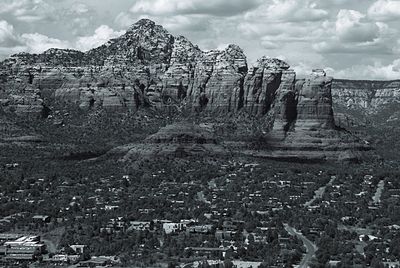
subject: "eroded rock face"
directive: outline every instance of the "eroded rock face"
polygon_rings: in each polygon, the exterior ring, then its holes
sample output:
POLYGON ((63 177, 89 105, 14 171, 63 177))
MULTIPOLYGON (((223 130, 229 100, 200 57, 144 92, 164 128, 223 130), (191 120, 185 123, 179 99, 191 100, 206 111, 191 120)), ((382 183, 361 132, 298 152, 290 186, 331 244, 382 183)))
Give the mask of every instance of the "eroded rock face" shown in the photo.
POLYGON ((269 141, 272 151, 260 153, 263 157, 283 159, 297 160, 301 161, 306 160, 320 161, 331 160, 346 160, 351 161, 359 159, 362 152, 369 149, 369 146, 362 144, 347 133, 338 131, 335 126, 333 113, 331 92, 332 78, 326 76, 325 72, 321 70, 316 70, 304 80, 299 80, 294 86, 282 86, 278 92, 278 97, 275 104, 275 121, 273 129, 269 135, 269 141))
POLYGON ((297 83, 298 88, 297 90, 299 94, 297 108, 297 124, 312 124, 312 127, 333 128, 334 126, 334 119, 332 106, 333 104, 332 99, 331 88, 333 77, 327 77, 325 72, 322 70, 315 70, 310 76, 305 79, 304 83, 297 83))
POLYGON ((333 80, 332 93, 335 107, 340 108, 345 108, 349 110, 357 111, 364 114, 374 114, 378 112, 388 104, 396 103, 400 103, 400 81, 364 81, 342 80, 333 80))
POLYGON ((234 112, 240 109, 243 97, 243 81, 247 68, 246 58, 242 49, 234 45, 230 45, 223 51, 211 51, 204 56, 196 66, 195 75, 195 80, 192 87, 192 96, 193 106, 199 110, 207 110, 216 113, 225 113, 234 112))
MULTIPOLYGON (((15 55, 0 63, 0 104, 3 110, 16 113, 24 116, 28 114, 46 114, 46 101, 51 100, 53 105, 65 104, 85 110, 100 109, 112 111, 136 111, 140 109, 155 109, 160 111, 177 112, 187 115, 205 113, 220 117, 242 113, 272 122, 271 142, 276 151, 307 151, 309 147, 313 151, 323 148, 331 148, 331 156, 342 149, 334 146, 342 139, 336 132, 332 106, 332 78, 326 76, 324 70, 314 70, 312 74, 304 80, 296 80, 296 75, 289 65, 281 60, 262 57, 255 66, 249 68, 243 50, 234 44, 223 50, 202 51, 183 36, 174 37, 162 27, 149 20, 144 19, 139 21, 130 27, 125 34, 85 53, 73 50, 51 49, 39 55, 22 53, 15 55)), ((163 131, 153 137, 161 143, 172 143, 167 136, 185 144, 185 140, 198 144, 190 129, 185 130, 178 126, 174 129, 177 133, 163 131)), ((362 107, 366 107, 382 100, 394 97, 393 91, 384 89, 365 96, 360 91, 360 99, 369 98, 365 102, 361 102, 362 107)), ((333 91, 338 97, 347 99, 346 104, 359 102, 357 97, 353 101, 343 89, 333 91)), ((208 145, 210 140, 206 139, 208 145)))
POLYGON ((11 94, 28 85, 38 90, 39 94, 44 93, 58 103, 74 105, 82 109, 133 110, 149 107, 162 110, 168 107, 186 108, 187 111, 206 112, 223 115, 243 110, 255 116, 262 116, 277 112, 284 121, 292 121, 289 107, 287 111, 280 110, 293 105, 294 99, 291 104, 278 105, 282 108, 272 109, 276 103, 276 98, 292 98, 295 80, 295 73, 289 69, 289 65, 281 60, 264 57, 259 60, 255 67, 249 69, 242 49, 235 45, 229 45, 225 50, 204 52, 182 36, 174 37, 162 27, 149 20, 144 19, 139 21, 130 27, 125 34, 85 53, 72 50, 51 49, 40 55, 18 54, 3 62, 1 66, 3 80, 0 84, 11 94), (18 86, 11 83, 17 80, 21 81, 18 86))

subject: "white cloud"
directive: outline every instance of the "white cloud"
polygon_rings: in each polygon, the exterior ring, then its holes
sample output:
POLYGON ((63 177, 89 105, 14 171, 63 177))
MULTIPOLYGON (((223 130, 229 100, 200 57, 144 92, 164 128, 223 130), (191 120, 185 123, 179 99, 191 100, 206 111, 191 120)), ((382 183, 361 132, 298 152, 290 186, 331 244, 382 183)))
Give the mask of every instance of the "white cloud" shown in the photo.
POLYGON ((5 14, 14 16, 18 20, 24 22, 34 22, 46 20, 51 20, 55 19, 54 14, 55 16, 55 11, 54 7, 43 0, 2 0, 0 4, 0 14, 5 14))
POLYGON ((379 28, 375 22, 369 22, 364 20, 366 16, 360 12, 353 10, 340 10, 337 16, 336 27, 336 31, 337 35, 342 42, 370 42, 379 36, 379 28))
POLYGON ((0 13, 8 13, 16 10, 23 7, 24 4, 26 4, 26 1, 13 1, 5 0, 0 3, 0 13))
POLYGON ((0 21, 0 58, 11 55, 11 54, 21 52, 36 53, 41 53, 51 48, 60 48, 62 49, 71 48, 85 51, 104 44, 110 39, 118 37, 124 33, 124 31, 116 31, 106 25, 102 25, 96 29, 93 35, 80 37, 75 41, 68 41, 50 37, 39 33, 28 33, 20 34, 16 33, 12 25, 5 21, 0 21))
POLYGON ((41 53, 50 48, 66 48, 70 47, 69 42, 60 40, 55 38, 51 38, 45 35, 37 33, 26 33, 21 35, 14 31, 14 26, 5 21, 0 21, 0 57, 4 57, 16 53, 20 52, 37 53, 41 53))
POLYGON ((96 29, 94 34, 90 36, 79 37, 75 45, 77 49, 84 51, 86 51, 99 46, 105 43, 109 40, 113 38, 115 38, 123 34, 125 32, 121 31, 116 31, 106 25, 102 25, 96 29))
POLYGON ((396 36, 396 32, 385 23, 372 21, 364 14, 355 10, 345 10, 341 9, 337 15, 336 22, 326 22, 323 26, 327 34, 327 37, 319 42, 314 43, 312 46, 315 51, 319 53, 334 53, 367 55, 371 56, 372 55, 393 54, 395 42, 393 42, 393 36, 396 36))
POLYGON ((384 21, 399 19, 400 19, 400 1, 390 0, 379 0, 372 4, 368 10, 368 15, 372 18, 379 20, 384 21))
POLYGON ((391 63, 387 65, 383 65, 379 63, 376 63, 372 65, 355 65, 349 68, 343 69, 344 70, 333 71, 335 78, 340 78, 355 79, 353 78, 362 79, 367 79, 372 80, 370 79, 381 80, 394 80, 399 79, 400 75, 400 59, 396 59, 391 63))
POLYGON ((51 48, 67 48, 71 46, 68 42, 53 38, 51 38, 45 35, 37 33, 32 33, 34 34, 22 34, 21 37, 21 41, 23 42, 27 49, 26 51, 32 53, 41 53, 51 48))
POLYGON ((259 8, 253 11, 248 12, 245 17, 246 20, 260 21, 291 22, 296 22, 315 21, 319 21, 325 19, 330 14, 326 10, 318 8, 317 5, 309 0, 268 0, 270 1, 265 1, 263 5, 259 8))
POLYGON ((7 21, 1 20, 0 23, 0 47, 11 47, 16 45, 19 43, 18 39, 15 35, 14 29, 13 25, 9 24, 7 21))

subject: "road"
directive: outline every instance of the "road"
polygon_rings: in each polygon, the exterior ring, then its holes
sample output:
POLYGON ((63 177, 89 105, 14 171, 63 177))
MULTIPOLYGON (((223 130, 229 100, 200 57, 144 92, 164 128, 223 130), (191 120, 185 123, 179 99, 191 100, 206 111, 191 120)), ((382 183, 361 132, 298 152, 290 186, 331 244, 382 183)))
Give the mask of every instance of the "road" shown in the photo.
POLYGON ((381 197, 384 189, 385 183, 385 182, 386 181, 382 180, 378 183, 378 185, 375 195, 373 197, 373 201, 375 204, 379 204, 381 201, 381 197))
POLYGON ((298 237, 303 243, 306 248, 306 253, 303 257, 298 267, 301 268, 305 268, 310 267, 310 263, 312 258, 315 256, 315 252, 317 251, 317 248, 315 244, 308 239, 301 233, 292 227, 286 224, 284 224, 285 229, 290 235, 298 237))
POLYGON ((335 180, 335 178, 332 178, 325 186, 321 187, 315 191, 315 195, 314 195, 313 199, 312 199, 304 204, 305 207, 310 207, 317 199, 321 199, 323 196, 325 192, 327 186, 332 186, 332 185, 335 180))

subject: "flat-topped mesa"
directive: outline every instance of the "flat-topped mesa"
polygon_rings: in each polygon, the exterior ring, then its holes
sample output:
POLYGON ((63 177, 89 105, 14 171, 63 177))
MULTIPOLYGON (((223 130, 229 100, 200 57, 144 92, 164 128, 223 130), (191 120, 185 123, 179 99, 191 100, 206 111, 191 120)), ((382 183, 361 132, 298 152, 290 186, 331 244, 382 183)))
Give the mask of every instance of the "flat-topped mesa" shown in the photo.
POLYGON ((310 75, 302 82, 297 83, 296 87, 299 94, 297 108, 297 124, 305 124, 312 128, 314 127, 319 128, 335 128, 333 109, 333 105, 331 89, 333 77, 327 77, 325 71, 318 69, 313 71, 311 75, 310 75))

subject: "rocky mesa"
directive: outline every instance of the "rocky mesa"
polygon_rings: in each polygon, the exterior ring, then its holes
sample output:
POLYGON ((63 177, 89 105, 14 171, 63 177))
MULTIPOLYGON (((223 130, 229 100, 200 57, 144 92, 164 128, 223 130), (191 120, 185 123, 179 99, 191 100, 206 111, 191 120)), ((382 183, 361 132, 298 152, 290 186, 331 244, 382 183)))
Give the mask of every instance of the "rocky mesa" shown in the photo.
MULTIPOLYGON (((333 110, 332 87, 332 78, 326 76, 324 70, 315 70, 305 79, 297 79, 296 74, 286 62, 265 57, 260 58, 255 66, 249 67, 243 50, 235 45, 230 45, 224 50, 203 51, 184 37, 175 37, 151 20, 143 19, 131 26, 125 34, 85 53, 72 50, 51 49, 41 54, 17 54, 0 63, 0 107, 5 112, 12 112, 22 116, 47 116, 56 105, 76 107, 83 110, 132 111, 151 109, 160 112, 166 111, 180 113, 184 116, 205 114, 217 117, 241 115, 257 118, 264 118, 271 126, 266 137, 269 147, 261 152, 252 151, 247 154, 260 157, 330 160, 344 159, 349 160, 358 159, 358 153, 366 149, 359 140, 336 128, 333 110)), ((176 129, 168 127, 148 139, 147 144, 163 143, 168 144, 178 143, 181 138, 187 143, 199 144, 199 138, 192 132, 207 133, 196 127, 181 126, 176 129)), ((205 144, 214 144, 214 137, 208 133, 205 144)), ((335 90, 335 96, 343 95, 340 90, 335 90)))

